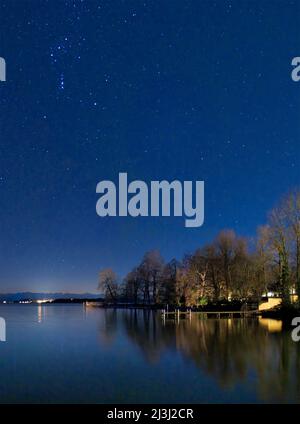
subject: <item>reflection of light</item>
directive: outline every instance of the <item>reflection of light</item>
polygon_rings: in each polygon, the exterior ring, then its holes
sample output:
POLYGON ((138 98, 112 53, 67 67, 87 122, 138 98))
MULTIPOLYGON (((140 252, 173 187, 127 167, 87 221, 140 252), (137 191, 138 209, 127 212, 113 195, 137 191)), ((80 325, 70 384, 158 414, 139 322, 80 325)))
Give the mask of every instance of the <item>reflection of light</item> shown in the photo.
POLYGON ((271 333, 276 332, 281 332, 282 330, 282 321, 278 320, 271 319, 267 318, 263 318, 259 317, 259 323, 271 333))
POLYGON ((38 306, 38 322, 41 323, 42 321, 42 307, 40 303, 38 306))

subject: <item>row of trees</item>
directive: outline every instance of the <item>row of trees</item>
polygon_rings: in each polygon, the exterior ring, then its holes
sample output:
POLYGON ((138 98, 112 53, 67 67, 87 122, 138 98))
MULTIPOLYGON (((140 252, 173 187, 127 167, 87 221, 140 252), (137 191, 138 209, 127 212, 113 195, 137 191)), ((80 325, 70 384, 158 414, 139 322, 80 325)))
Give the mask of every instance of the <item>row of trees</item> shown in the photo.
POLYGON ((121 283, 112 269, 105 269, 100 272, 99 289, 104 293, 107 300, 114 302, 120 299, 136 303, 148 304, 166 304, 192 306, 198 306, 210 301, 214 302, 224 299, 234 299, 243 300, 251 298, 259 298, 265 293, 271 290, 277 292, 287 305, 290 301, 290 294, 294 291, 300 296, 300 191, 294 191, 284 198, 277 207, 271 211, 267 224, 258 228, 255 239, 249 239, 238 236, 233 230, 222 230, 212 242, 198 249, 194 253, 186 255, 181 261, 174 259, 169 262, 165 263, 159 252, 155 250, 146 253, 140 263, 129 272, 121 283))

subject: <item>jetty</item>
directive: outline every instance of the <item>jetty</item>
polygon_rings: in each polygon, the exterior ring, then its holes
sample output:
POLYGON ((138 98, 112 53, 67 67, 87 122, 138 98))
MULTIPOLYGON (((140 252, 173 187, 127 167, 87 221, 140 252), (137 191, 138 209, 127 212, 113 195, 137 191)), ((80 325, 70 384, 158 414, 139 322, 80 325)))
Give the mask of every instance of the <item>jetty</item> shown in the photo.
POLYGON ((191 319, 191 317, 196 315, 203 319, 210 318, 235 318, 233 317, 246 318, 252 316, 258 315, 260 311, 256 310, 249 310, 227 311, 192 311, 191 309, 187 311, 182 311, 178 309, 173 311, 168 311, 164 309, 162 312, 162 317, 165 321, 165 319, 174 319, 187 318, 191 319))

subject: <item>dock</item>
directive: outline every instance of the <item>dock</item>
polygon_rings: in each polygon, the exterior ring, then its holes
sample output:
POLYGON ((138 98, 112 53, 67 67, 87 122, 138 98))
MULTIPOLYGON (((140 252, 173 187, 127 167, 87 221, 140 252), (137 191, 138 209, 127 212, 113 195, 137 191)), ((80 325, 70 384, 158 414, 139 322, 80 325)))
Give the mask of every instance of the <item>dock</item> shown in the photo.
POLYGON ((231 311, 194 311, 190 310, 186 311, 180 311, 179 309, 174 311, 170 311, 162 310, 162 315, 163 319, 174 318, 174 319, 187 318, 191 319, 195 315, 199 316, 204 319, 209 318, 218 318, 218 319, 222 317, 231 318, 237 317, 242 318, 246 318, 250 316, 254 316, 258 314, 259 310, 231 311))

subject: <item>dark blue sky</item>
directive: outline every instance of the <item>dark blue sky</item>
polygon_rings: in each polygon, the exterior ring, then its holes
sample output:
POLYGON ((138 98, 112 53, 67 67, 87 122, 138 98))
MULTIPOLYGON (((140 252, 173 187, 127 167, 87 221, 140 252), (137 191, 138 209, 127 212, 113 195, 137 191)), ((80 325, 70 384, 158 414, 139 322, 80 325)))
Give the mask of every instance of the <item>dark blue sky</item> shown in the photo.
POLYGON ((99 269, 110 266, 123 275, 138 261, 146 250, 158 248, 167 260, 181 256, 211 239, 223 228, 232 228, 242 235, 254 236, 257 225, 264 223, 268 211, 284 193, 299 185, 300 139, 300 85, 291 80, 291 59, 300 55, 300 1, 199 1, 70 1, 6 0, 0 2, 0 54, 7 62, 7 82, 0 85, 0 291, 28 290, 41 291, 95 291, 99 269), (205 180, 206 188, 205 225, 197 229, 185 229, 182 218, 99 218, 96 214, 96 184, 103 179, 117 180, 118 172, 127 172, 130 180, 205 180))

